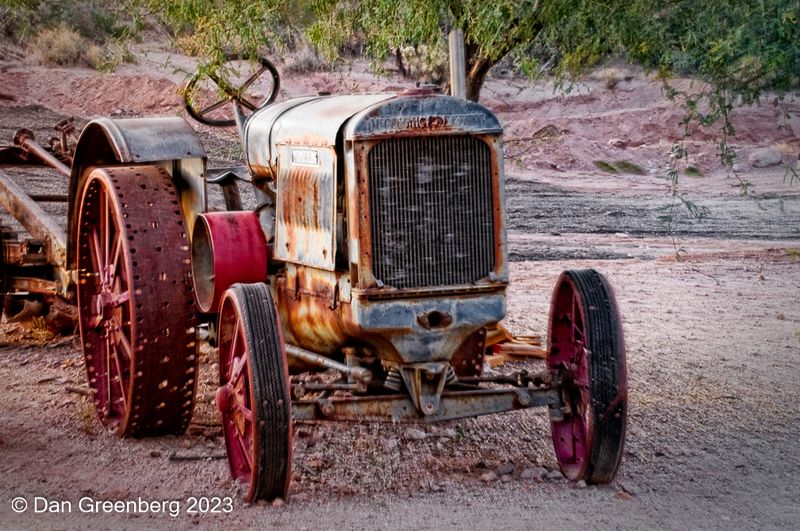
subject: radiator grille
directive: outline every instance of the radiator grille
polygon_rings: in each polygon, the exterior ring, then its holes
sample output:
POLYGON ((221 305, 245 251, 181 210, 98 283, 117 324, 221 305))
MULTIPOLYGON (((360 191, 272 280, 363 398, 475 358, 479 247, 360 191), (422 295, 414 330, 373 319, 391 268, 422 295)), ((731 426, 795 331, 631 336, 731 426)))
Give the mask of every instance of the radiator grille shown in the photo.
POLYGON ((469 284, 489 275, 494 266, 494 234, 491 154, 487 143, 470 136, 434 136, 384 140, 371 149, 368 156, 373 264, 374 275, 387 286, 407 288, 469 284))

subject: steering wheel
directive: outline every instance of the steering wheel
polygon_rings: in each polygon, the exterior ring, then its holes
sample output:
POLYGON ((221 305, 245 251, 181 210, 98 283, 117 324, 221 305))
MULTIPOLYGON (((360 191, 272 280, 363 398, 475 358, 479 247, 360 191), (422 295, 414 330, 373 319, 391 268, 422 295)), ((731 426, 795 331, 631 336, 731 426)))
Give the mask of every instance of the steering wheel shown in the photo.
MULTIPOLYGON (((235 119, 224 119, 212 118, 207 116, 228 103, 238 104, 252 112, 261 106, 267 105, 273 102, 277 96, 280 86, 279 74, 275 66, 267 58, 259 57, 258 61, 260 67, 236 89, 225 79, 213 72, 206 74, 226 96, 219 100, 204 107, 199 107, 191 100, 196 85, 202 77, 200 72, 195 73, 189 80, 184 90, 184 100, 185 108, 189 115, 199 122, 207 125, 221 127, 228 127, 236 124, 235 119), (269 72, 272 77, 272 88, 270 96, 263 102, 257 105, 245 97, 245 91, 266 72, 269 72)), ((224 57, 226 62, 236 61, 245 59, 239 54, 228 54, 224 57)))

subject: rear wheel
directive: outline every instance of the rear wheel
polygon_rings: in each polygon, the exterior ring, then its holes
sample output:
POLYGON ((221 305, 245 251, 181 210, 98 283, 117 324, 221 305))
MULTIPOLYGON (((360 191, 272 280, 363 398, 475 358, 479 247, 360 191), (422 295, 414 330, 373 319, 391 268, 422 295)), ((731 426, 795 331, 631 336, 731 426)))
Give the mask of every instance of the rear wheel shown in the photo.
POLYGON ((221 413, 229 464, 233 477, 247 486, 245 501, 268 500, 286 497, 291 474, 292 426, 288 366, 280 321, 268 287, 260 284, 235 284, 225 292, 220 308, 218 332, 220 372, 220 387, 217 393, 217 405, 221 413))
POLYGON ((556 457, 563 474, 572 481, 584 480, 588 483, 607 483, 612 480, 618 468, 624 444, 627 408, 627 375, 624 342, 620 316, 612 290, 607 280, 597 270, 566 270, 557 281, 551 304, 549 331, 548 367, 560 373, 566 406, 563 417, 550 421, 556 457))
POLYGON ((196 315, 191 289, 190 249, 179 202, 169 174, 159 167, 151 166, 97 168, 92 172, 81 189, 76 256, 79 278, 77 291, 80 334, 89 384, 100 421, 121 436, 159 435, 185 432, 190 420, 195 392, 197 363, 196 315))

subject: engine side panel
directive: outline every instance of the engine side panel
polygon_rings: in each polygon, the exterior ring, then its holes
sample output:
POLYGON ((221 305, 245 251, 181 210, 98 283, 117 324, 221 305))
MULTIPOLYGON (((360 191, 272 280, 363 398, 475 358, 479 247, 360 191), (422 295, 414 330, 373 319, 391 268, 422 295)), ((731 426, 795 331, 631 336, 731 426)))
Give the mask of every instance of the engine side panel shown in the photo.
POLYGON ((279 149, 279 167, 278 171, 275 246, 275 258, 282 261, 310 266, 333 271, 335 266, 336 175, 336 155, 334 149, 325 147, 281 145, 279 149))

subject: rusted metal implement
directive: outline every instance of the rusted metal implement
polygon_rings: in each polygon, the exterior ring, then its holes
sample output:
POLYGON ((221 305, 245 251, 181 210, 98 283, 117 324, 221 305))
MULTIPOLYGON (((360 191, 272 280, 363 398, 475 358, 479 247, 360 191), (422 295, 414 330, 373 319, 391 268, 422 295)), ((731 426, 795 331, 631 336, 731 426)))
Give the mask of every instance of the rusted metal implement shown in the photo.
MULTIPOLYGON (((491 112, 480 105, 421 88, 399 94, 317 95, 273 103, 279 87, 277 70, 264 58, 258 71, 237 88, 215 75, 224 99, 200 106, 190 97, 199 78, 192 78, 185 103, 191 117, 210 125, 235 125, 241 134, 247 164, 246 177, 256 196, 256 208, 243 212, 237 185, 241 171, 206 169, 204 151, 192 129, 180 118, 96 120, 85 127, 71 155, 69 231, 59 236, 17 190, 2 204, 18 218, 32 218, 25 227, 44 242, 40 253, 63 270, 64 281, 53 288, 66 295, 76 290, 87 374, 101 421, 121 435, 182 432, 189 422, 194 398, 198 320, 208 322, 219 350, 220 383, 217 395, 232 476, 245 484, 247 501, 287 496, 291 474, 292 421, 342 421, 433 422, 542 406, 549 412, 556 458, 569 479, 600 483, 611 481, 619 465, 625 434, 627 399, 625 352, 619 312, 609 283, 596 270, 567 270, 558 280, 553 294, 546 347, 531 338, 509 342, 501 326, 509 277, 501 124, 491 112), (496 356, 546 357, 542 370, 483 375, 486 350, 496 356), (265 72, 272 76, 272 93, 260 107, 243 94, 265 72), (227 212, 208 212, 206 185, 222 186, 227 212), (326 378, 311 382, 295 377, 297 373, 327 369, 326 378), (218 116, 228 103, 234 118, 218 116)), ((14 156, 35 154, 46 164, 58 165, 21 135, 14 156)))

